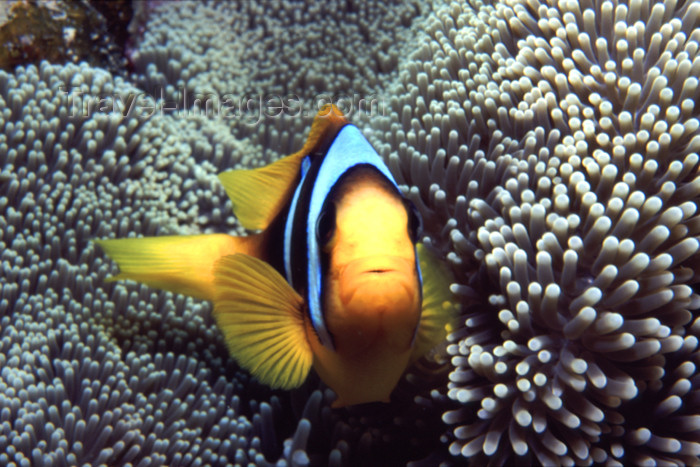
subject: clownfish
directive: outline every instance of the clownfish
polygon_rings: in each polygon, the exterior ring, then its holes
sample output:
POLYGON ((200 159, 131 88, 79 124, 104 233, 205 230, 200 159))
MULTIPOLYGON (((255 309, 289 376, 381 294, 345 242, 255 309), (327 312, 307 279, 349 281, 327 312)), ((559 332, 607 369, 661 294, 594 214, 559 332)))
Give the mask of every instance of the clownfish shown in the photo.
POLYGON ((231 170, 218 175, 233 206, 234 213, 246 229, 261 231, 247 236, 216 234, 97 240, 98 245, 118 264, 121 273, 107 280, 130 279, 158 288, 211 301, 215 320, 224 337, 231 355, 259 381, 273 388, 291 389, 302 385, 312 367, 338 397, 332 406, 337 407, 379 401, 386 402, 407 367, 444 339, 456 307, 449 289, 450 278, 444 266, 418 242, 421 219, 412 204, 404 197, 385 163, 356 126, 352 125, 334 105, 322 108, 315 118, 303 149, 264 167, 251 170, 231 170))

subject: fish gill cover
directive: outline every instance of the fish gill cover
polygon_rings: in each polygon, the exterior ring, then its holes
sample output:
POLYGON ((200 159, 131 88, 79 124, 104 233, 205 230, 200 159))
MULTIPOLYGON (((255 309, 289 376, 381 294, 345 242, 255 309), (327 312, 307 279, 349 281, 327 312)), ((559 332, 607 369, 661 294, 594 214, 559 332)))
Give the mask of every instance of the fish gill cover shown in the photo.
POLYGON ((695 101, 700 98, 700 4, 689 1, 574 2, 565 0, 437 3, 161 2, 137 2, 133 47, 126 51, 135 71, 128 80, 89 64, 42 63, 0 72, 0 278, 0 464, 33 465, 222 465, 242 463, 290 465, 419 464, 588 464, 699 463, 700 396, 697 276, 700 125, 695 101), (216 119, 198 109, 197 97, 294 95, 305 102, 327 92, 380 98, 382 111, 353 114, 423 216, 426 242, 442 252, 457 278, 453 288, 465 305, 457 328, 433 357, 408 372, 389 405, 331 410, 332 395, 314 379, 298 392, 274 392, 260 386, 230 360, 207 303, 133 284, 105 284, 113 268, 91 241, 95 238, 214 232, 242 233, 215 173, 263 165, 300 147, 311 119, 288 115, 272 118, 249 112, 216 119), (171 108, 148 117, 153 103, 171 108))

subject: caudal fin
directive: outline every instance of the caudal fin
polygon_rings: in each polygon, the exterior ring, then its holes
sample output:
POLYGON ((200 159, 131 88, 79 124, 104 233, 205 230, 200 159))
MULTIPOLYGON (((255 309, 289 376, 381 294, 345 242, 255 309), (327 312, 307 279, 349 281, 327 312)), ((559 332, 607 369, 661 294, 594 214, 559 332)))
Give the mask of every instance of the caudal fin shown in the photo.
POLYGON ((260 257, 262 246, 263 234, 243 237, 236 237, 225 234, 208 234, 204 235, 170 236, 155 237, 94 240, 118 265, 121 273, 107 280, 113 281, 126 279, 141 282, 152 287, 211 301, 214 297, 214 263, 224 256, 241 253, 260 257))

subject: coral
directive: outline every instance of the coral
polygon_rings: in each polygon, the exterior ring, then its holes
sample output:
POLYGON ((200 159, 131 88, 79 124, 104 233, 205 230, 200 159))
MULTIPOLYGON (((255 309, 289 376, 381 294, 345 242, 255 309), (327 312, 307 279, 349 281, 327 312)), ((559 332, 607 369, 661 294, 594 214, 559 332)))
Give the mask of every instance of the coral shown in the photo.
POLYGON ((126 41, 126 26, 131 18, 131 4, 125 0, 107 2, 103 0, 61 2, 53 0, 44 1, 28 0, 8 0, 0 5, 0 69, 11 70, 18 65, 31 63, 38 64, 42 59, 57 62, 76 62, 86 60, 96 65, 105 67, 116 73, 122 71, 125 63, 122 54, 126 41))

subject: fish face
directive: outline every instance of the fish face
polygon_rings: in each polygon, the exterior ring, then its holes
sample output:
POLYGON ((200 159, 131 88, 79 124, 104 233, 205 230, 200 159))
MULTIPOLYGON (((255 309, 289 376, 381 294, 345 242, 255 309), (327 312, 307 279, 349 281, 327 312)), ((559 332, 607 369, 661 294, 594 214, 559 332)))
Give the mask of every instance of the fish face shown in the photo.
POLYGON ((388 341, 382 344, 404 351, 409 348, 420 318, 421 302, 421 287, 416 264, 415 251, 410 226, 410 214, 398 193, 382 176, 371 168, 359 167, 343 179, 333 201, 334 227, 329 239, 323 246, 323 251, 329 257, 324 286, 324 308, 327 327, 334 340, 337 351, 348 355, 366 351, 380 340, 388 341))
POLYGON ((357 168, 341 181, 334 193, 331 206, 327 206, 321 218, 319 239, 325 239, 322 248, 327 258, 323 291, 323 304, 325 325, 333 340, 333 348, 317 349, 317 370, 322 377, 339 395, 339 405, 387 400, 390 393, 408 364, 413 341, 421 316, 421 288, 410 224, 410 214, 399 193, 381 175, 371 168, 357 168), (357 386, 361 380, 363 389, 357 386))
POLYGON ((341 354, 351 356, 370 352, 377 347, 385 347, 401 352, 409 350, 420 318, 421 302, 415 265, 404 258, 388 256, 363 258, 352 261, 328 279, 326 307, 327 311, 327 325, 334 340, 336 351, 341 354))

